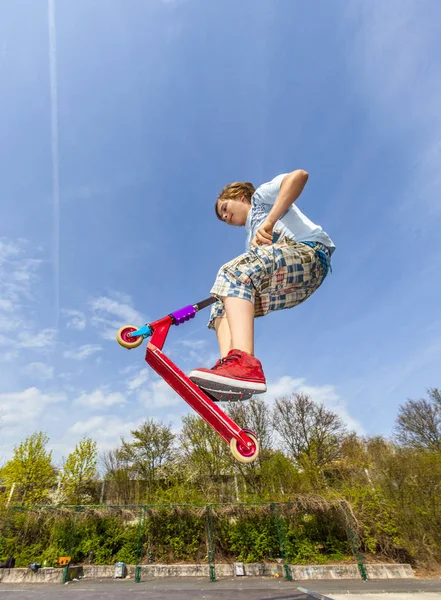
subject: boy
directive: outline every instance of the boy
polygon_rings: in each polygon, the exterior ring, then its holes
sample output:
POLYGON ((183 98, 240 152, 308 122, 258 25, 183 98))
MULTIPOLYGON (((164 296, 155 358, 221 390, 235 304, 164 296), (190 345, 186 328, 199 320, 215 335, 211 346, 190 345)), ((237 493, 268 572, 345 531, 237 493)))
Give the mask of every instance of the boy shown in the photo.
POLYGON ((208 327, 216 331, 221 356, 212 369, 199 368, 190 372, 190 379, 209 393, 215 400, 248 399, 254 394, 266 392, 266 382, 261 363, 254 355, 254 319, 276 310, 293 307, 304 301, 320 286, 327 274, 330 266, 330 258, 335 248, 334 243, 321 227, 309 220, 294 204, 301 193, 308 179, 308 173, 302 170, 296 170, 290 173, 279 175, 256 189, 250 182, 238 182, 227 185, 222 190, 215 204, 215 212, 219 219, 232 226, 245 226, 247 234, 247 252, 222 266, 210 293, 219 300, 212 307, 208 327))

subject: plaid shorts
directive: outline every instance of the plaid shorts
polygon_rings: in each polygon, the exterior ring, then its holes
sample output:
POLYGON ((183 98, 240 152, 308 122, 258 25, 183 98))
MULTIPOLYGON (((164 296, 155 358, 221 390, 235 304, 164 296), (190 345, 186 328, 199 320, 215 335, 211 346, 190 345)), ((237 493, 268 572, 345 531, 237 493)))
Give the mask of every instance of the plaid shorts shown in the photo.
POLYGON ((330 264, 330 251, 320 243, 312 243, 314 247, 285 238, 275 244, 255 247, 224 265, 220 269, 210 293, 219 299, 212 306, 208 327, 214 330, 214 319, 225 316, 224 306, 221 300, 224 297, 237 297, 248 300, 254 304, 254 313, 256 318, 277 310, 291 308, 305 301, 322 283, 328 272, 330 264))

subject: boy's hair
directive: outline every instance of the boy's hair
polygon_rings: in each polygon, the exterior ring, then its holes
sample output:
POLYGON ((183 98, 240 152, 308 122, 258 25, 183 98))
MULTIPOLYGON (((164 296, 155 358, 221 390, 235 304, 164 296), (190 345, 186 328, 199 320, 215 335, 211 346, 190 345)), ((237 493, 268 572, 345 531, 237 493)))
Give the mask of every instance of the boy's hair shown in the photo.
POLYGON ((216 215, 219 220, 223 220, 218 211, 218 204, 219 200, 233 200, 240 199, 243 195, 247 202, 251 205, 251 199, 255 191, 255 188, 253 184, 249 182, 235 182, 225 186, 221 191, 215 203, 215 211, 216 215))

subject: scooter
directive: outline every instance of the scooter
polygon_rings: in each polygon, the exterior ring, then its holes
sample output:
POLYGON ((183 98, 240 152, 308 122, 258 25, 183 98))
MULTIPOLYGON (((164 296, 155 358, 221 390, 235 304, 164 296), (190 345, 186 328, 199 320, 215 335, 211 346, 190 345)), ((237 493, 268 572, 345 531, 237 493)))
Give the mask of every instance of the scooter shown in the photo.
MULTIPOLYGON (((145 339, 152 338, 147 344, 145 360, 199 415, 230 447, 231 452, 235 459, 243 463, 251 463, 259 456, 259 444, 255 433, 247 429, 242 429, 226 414, 222 410, 210 394, 200 388, 185 375, 162 351, 167 336, 172 325, 179 325, 194 318, 197 312, 216 302, 216 297, 210 297, 193 305, 186 306, 150 324, 146 324, 140 328, 130 325, 125 325, 118 330, 116 337, 119 344, 128 349, 139 347, 145 339)), ((248 399, 252 396, 232 394, 227 400, 248 399)))

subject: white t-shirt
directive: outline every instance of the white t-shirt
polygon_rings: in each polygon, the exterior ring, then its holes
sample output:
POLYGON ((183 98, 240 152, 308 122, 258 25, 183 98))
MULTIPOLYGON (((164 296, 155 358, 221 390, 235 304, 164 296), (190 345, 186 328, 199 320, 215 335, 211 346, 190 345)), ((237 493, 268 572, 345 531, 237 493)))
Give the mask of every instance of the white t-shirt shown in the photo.
MULTIPOLYGON (((319 242, 328 247, 332 253, 335 249, 335 245, 331 239, 323 229, 306 217, 294 203, 289 208, 284 215, 281 216, 274 227, 274 233, 279 233, 281 238, 286 237, 298 242, 304 241, 319 242)), ((246 223, 247 239, 246 248, 249 249, 257 230, 267 217, 275 202, 279 193, 282 181, 286 174, 280 174, 269 182, 263 184, 257 188, 251 199, 251 210, 249 211, 246 223)))

